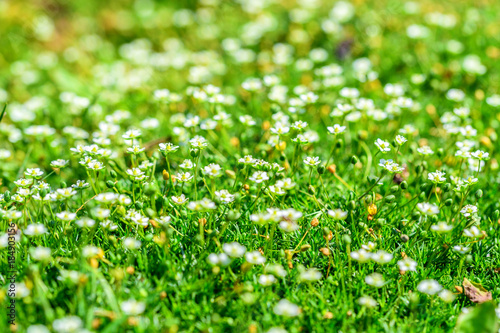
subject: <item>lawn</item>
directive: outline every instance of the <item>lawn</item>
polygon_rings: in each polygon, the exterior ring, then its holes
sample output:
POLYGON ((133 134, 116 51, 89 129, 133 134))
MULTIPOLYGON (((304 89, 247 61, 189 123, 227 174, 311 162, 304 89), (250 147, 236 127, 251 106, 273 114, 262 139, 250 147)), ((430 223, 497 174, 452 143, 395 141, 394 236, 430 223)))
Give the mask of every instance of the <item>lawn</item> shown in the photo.
POLYGON ((500 85, 500 1, 301 0, 119 0, 115 1, 27 0, 0 0, 0 273, 1 332, 39 333, 130 332, 247 332, 251 333, 338 332, 422 332, 497 333, 500 321, 500 175, 499 171, 500 85))

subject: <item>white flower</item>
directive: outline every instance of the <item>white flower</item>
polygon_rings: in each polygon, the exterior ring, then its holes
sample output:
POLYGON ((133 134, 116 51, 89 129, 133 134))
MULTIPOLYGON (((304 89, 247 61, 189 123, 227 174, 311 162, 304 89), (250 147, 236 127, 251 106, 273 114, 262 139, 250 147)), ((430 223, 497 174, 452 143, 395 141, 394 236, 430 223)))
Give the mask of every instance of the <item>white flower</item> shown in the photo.
POLYGON ((82 218, 76 221, 76 223, 79 227, 84 228, 92 228, 95 224, 95 220, 92 219, 88 217, 82 217, 82 218))
POLYGON ((483 234, 480 229, 475 226, 472 226, 472 227, 468 229, 464 229, 463 234, 464 236, 472 238, 479 238, 483 237, 483 234))
POLYGON ((321 272, 315 268, 311 268, 300 272, 299 277, 299 279, 300 281, 311 282, 320 280, 322 276, 321 272))
POLYGON ((396 143, 401 146, 405 143, 407 142, 407 140, 404 136, 400 135, 397 135, 395 139, 396 143))
POLYGON ((39 246, 39 247, 34 248, 30 249, 30 253, 33 259, 39 261, 45 261, 51 258, 51 249, 46 247, 39 246))
POLYGON ((444 177, 445 173, 440 171, 437 171, 433 173, 428 173, 428 179, 432 182, 436 184, 442 183, 446 181, 446 178, 444 177))
POLYGON ((358 299, 358 303, 362 306, 369 308, 373 308, 377 306, 378 304, 372 297, 368 296, 363 296, 358 299))
POLYGON ((363 249, 367 251, 372 251, 376 248, 377 244, 373 242, 370 241, 366 244, 361 245, 362 249, 363 249))
POLYGON ((63 221, 72 221, 76 219, 76 213, 66 212, 68 211, 63 211, 59 213, 56 213, 56 217, 63 221))
POLYGON ((51 167, 55 168, 59 168, 60 169, 66 167, 69 163, 69 161, 68 160, 58 159, 59 160, 55 160, 50 163, 51 167))
POLYGON ((375 287, 378 288, 382 287, 385 283, 385 281, 382 275, 378 273, 373 273, 369 275, 368 274, 365 278, 365 281, 367 284, 375 287))
POLYGON ((383 140, 379 138, 375 141, 375 145, 379 148, 379 150, 383 153, 389 152, 391 150, 389 142, 383 140))
POLYGON ((29 177, 32 177, 37 179, 41 178, 41 177, 44 173, 41 169, 37 168, 27 168, 24 174, 29 177))
POLYGON ((417 289, 421 292, 429 295, 433 295, 437 293, 442 290, 442 286, 435 280, 431 279, 427 280, 424 280, 419 283, 417 287, 417 289))
POLYGON ((222 174, 222 169, 220 165, 212 163, 207 166, 206 165, 203 169, 204 174, 210 177, 216 178, 214 177, 220 177, 222 174))
POLYGON ((168 153, 175 152, 177 149, 178 151, 179 146, 176 146, 171 143, 160 143, 159 146, 159 150, 168 154, 168 153))
POLYGON ((317 166, 321 161, 320 162, 319 157, 306 157, 303 162, 307 165, 311 167, 317 166))
POLYGON ((231 261, 231 259, 224 253, 222 253, 218 254, 212 253, 207 258, 208 263, 214 266, 221 266, 223 267, 229 265, 229 264, 231 261))
POLYGON ((299 225, 295 222, 289 221, 281 221, 279 224, 279 228, 283 231, 289 233, 293 232, 299 229, 299 225))
POLYGON ((417 148, 417 152, 422 155, 430 155, 434 153, 430 147, 428 146, 422 146, 424 147, 417 148))
POLYGON ((431 230, 439 233, 445 233, 450 231, 454 228, 453 227, 452 225, 449 225, 445 222, 439 222, 435 225, 431 225, 431 230))
POLYGON ((146 304, 144 302, 140 302, 133 299, 128 299, 130 300, 124 301, 121 304, 121 308, 122 310, 126 315, 135 316, 142 314, 144 312, 146 308, 146 304))
POLYGON ((188 201, 188 197, 187 199, 184 194, 179 195, 181 196, 172 196, 171 198, 174 203, 178 205, 181 205, 187 202, 188 201))
POLYGON ((478 209, 475 205, 467 205, 463 207, 460 212, 462 213, 464 217, 468 217, 473 215, 473 214, 477 213, 478 209))
POLYGON ((346 126, 341 126, 338 124, 336 124, 332 127, 327 127, 327 129, 330 133, 331 134, 336 135, 340 134, 344 132, 346 128, 346 126))
POLYGON ((383 250, 379 250, 371 255, 371 259, 379 264, 384 264, 388 263, 393 260, 393 255, 383 250))
POLYGON ((24 231, 24 234, 28 236, 39 236, 44 234, 48 232, 47 231, 46 227, 42 224, 29 224, 24 231))
POLYGON ((58 319, 54 320, 52 323, 52 327, 56 332, 61 333, 75 333, 80 332, 83 322, 79 317, 75 316, 67 316, 69 317, 65 317, 58 319))
POLYGON ((328 215, 332 217, 335 220, 343 220, 347 217, 348 213, 349 212, 343 211, 340 209, 333 209, 335 210, 330 210, 328 211, 328 215))
POLYGON ((352 251, 350 255, 352 259, 353 259, 361 263, 362 263, 366 262, 370 260, 372 254, 364 249, 360 249, 356 251, 352 251))
POLYGON ((296 304, 292 303, 286 299, 282 299, 274 306, 273 311, 276 315, 288 317, 294 317, 299 315, 301 311, 299 307, 296 304))
POLYGON ((221 190, 219 191, 215 191, 215 195, 222 203, 226 204, 230 203, 234 201, 235 197, 232 193, 231 195, 227 190, 221 190))
POLYGON ((470 251, 470 248, 469 248, 465 246, 457 245, 453 247, 453 250, 462 254, 464 254, 470 251))
POLYGON ((445 289, 441 290, 438 295, 445 303, 451 303, 456 297, 452 291, 445 289))
POLYGON ((141 137, 142 133, 139 129, 133 129, 126 131, 122 136, 122 138, 126 140, 131 140, 136 139, 140 137, 141 137))
POLYGON ((181 172, 176 175, 176 180, 180 182, 181 183, 189 182, 192 178, 193 180, 194 175, 193 175, 189 172, 181 172))
POLYGON ((488 160, 489 158, 489 154, 490 153, 479 150, 474 151, 476 152, 471 153, 472 157, 473 157, 479 160, 488 160))
POLYGON ((128 237, 123 240, 123 245, 126 249, 131 250, 135 250, 141 247, 142 242, 138 240, 134 238, 128 237))
POLYGON ((402 260, 399 260, 397 263, 399 267, 400 270, 404 272, 409 271, 416 271, 417 266, 417 262, 410 258, 406 258, 402 260))
POLYGON ((419 203, 417 204, 417 208, 422 214, 429 215, 434 215, 439 214, 440 211, 438 206, 425 202, 423 203, 419 203))
POLYGON ((246 251, 246 247, 242 245, 237 242, 234 242, 230 243, 224 243, 222 247, 224 252, 229 256, 235 258, 240 258, 244 255, 246 251))
POLYGON ((254 182, 257 183, 261 183, 265 181, 269 180, 269 178, 268 174, 264 171, 257 171, 253 173, 253 174, 249 179, 254 182))
POLYGON ((245 257, 246 261, 252 264, 258 265, 262 264, 266 262, 266 258, 258 251, 253 251, 251 252, 247 252, 245 255, 245 257))
POLYGON ((264 275, 260 275, 257 282, 263 286, 269 286, 273 284, 277 281, 274 275, 268 274, 262 274, 264 275))

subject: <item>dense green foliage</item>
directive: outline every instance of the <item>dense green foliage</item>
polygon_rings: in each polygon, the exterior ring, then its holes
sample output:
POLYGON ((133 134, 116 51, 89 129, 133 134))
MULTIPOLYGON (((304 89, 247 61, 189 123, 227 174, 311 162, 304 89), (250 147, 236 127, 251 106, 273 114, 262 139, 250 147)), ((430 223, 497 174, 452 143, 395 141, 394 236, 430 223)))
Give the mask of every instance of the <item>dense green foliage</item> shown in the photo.
POLYGON ((0 1, 0 155, 0 269, 2 312, 0 330, 35 333, 58 332, 435 332, 497 332, 500 310, 495 301, 500 295, 500 225, 499 212, 500 42, 499 3, 494 1, 328 1, 324 0, 74 1, 0 1), (7 305, 15 303, 15 325, 9 325, 7 305))

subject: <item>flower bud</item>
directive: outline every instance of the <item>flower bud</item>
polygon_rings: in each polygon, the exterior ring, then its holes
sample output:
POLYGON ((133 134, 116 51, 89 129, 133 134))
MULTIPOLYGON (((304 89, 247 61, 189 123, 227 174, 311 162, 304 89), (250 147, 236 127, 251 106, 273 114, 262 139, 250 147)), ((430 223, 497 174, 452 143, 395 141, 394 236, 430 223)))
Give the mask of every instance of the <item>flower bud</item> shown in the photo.
POLYGON ((351 164, 355 165, 356 164, 360 161, 359 160, 354 154, 351 158, 351 164))
POLYGON ((483 191, 480 189, 475 192, 475 197, 478 199, 482 198, 483 194, 483 191))
POLYGON ((190 156, 194 158, 198 156, 199 156, 200 152, 198 149, 191 149, 190 152, 190 156))
POLYGON ((346 234, 344 236, 343 234, 343 239, 344 243, 349 244, 351 244, 352 241, 350 236, 346 234))
POLYGON ((338 148, 341 148, 343 145, 343 139, 338 139, 335 145, 337 149, 338 148))
POLYGON ((315 190, 314 186, 310 185, 309 184, 308 189, 311 194, 316 194, 316 188, 315 190))
POLYGON ((405 234, 402 234, 400 237, 401 241, 405 243, 409 241, 409 236, 405 234))
POLYGON ((300 251, 300 252, 304 252, 308 251, 311 247, 311 245, 307 244, 305 244, 301 246, 300 251))
POLYGON ((377 212, 377 206, 374 204, 370 204, 368 207, 368 211, 369 215, 375 215, 377 212))
POLYGON ((11 195, 10 191, 6 190, 8 191, 5 191, 4 196, 4 201, 7 203, 11 201, 11 195))
POLYGON ((401 189, 406 190, 408 187, 408 185, 406 181, 402 181, 400 185, 401 189))
POLYGON ((326 227, 324 228, 323 229, 323 235, 324 239, 329 241, 333 239, 333 233, 326 227))
POLYGON ((396 198, 394 195, 390 195, 385 198, 386 202, 390 203, 394 201, 396 198))
POLYGON ((321 248, 319 251, 325 256, 329 256, 330 254, 330 250, 327 248, 321 248))

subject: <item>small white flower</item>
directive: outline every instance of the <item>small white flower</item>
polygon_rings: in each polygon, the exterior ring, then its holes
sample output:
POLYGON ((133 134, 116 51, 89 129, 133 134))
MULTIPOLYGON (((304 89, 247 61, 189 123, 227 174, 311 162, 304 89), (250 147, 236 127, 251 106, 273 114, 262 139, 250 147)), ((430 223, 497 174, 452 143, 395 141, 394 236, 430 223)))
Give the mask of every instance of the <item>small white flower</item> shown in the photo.
POLYGON ((368 274, 365 278, 365 281, 367 284, 375 287, 378 288, 382 287, 385 283, 385 281, 382 275, 378 273, 373 273, 369 275, 368 274))
POLYGON ((233 242, 231 243, 224 243, 222 247, 224 252, 229 256, 235 258, 240 258, 244 255, 246 251, 246 247, 237 242, 233 242))
POLYGON ((121 304, 121 308, 123 312, 127 315, 133 316, 137 316, 141 314, 145 311, 146 307, 146 305, 144 302, 140 302, 133 299, 128 299, 130 300, 124 301, 121 304))
POLYGON ((262 264, 266 262, 266 258, 258 251, 253 251, 251 252, 247 252, 245 255, 245 257, 246 261, 252 264, 258 265, 262 264))
POLYGON ((431 225, 431 230, 439 233, 445 233, 450 231, 454 228, 453 227, 452 225, 449 225, 445 222, 439 222, 435 225, 431 225))
POLYGON ((327 214, 335 220, 343 220, 347 218, 348 212, 344 211, 343 211, 340 209, 336 209, 332 210, 329 210, 327 214))
POLYGON ((417 262, 410 258, 406 258, 402 260, 399 260, 397 263, 400 270, 404 272, 409 271, 416 271, 417 266, 417 262))
POLYGON ((256 183, 261 183, 265 181, 269 180, 269 176, 268 176, 267 172, 263 171, 255 171, 251 177, 249 177, 250 180, 256 183))
POLYGON ((300 281, 311 282, 320 280, 322 276, 321 272, 315 268, 311 268, 300 272, 299 277, 299 279, 300 281))
POLYGON ((371 256, 372 254, 364 249, 360 249, 356 251, 352 251, 350 255, 352 259, 353 259, 361 263, 368 262, 371 258, 371 256))
POLYGON ((337 135, 338 135, 344 132, 346 128, 346 126, 341 126, 338 124, 336 124, 332 127, 327 127, 327 131, 328 130, 330 134, 337 135))
POLYGON ((257 282, 263 286, 269 286, 273 284, 277 281, 274 275, 268 274, 262 274, 264 275, 260 275, 257 282))
POLYGON ((445 303, 451 303, 456 297, 452 291, 445 289, 441 290, 438 295, 445 303))
POLYGON ((478 209, 475 205, 467 205, 463 207, 460 212, 462 213, 464 217, 469 217, 477 213, 478 209))
POLYGON ((317 166, 321 161, 320 162, 319 157, 306 157, 303 162, 307 165, 311 167, 317 166))
POLYGON ((427 280, 424 280, 419 283, 417 287, 417 289, 421 292, 429 295, 433 295, 437 293, 442 290, 442 286, 435 280, 431 279, 427 280))
POLYGON ((375 141, 375 145, 379 148, 379 150, 383 153, 389 152, 391 150, 389 142, 383 140, 379 138, 375 141))
POLYGON ((419 203, 417 204, 417 208, 422 214, 429 215, 434 215, 439 214, 440 211, 438 206, 435 205, 430 203, 425 202, 423 203, 419 203))
POLYGON ((282 299, 277 303, 273 309, 273 312, 277 315, 287 317, 294 317, 299 315, 301 311, 299 307, 296 304, 292 303, 286 299, 282 299))
POLYGON ((368 296, 363 296, 358 299, 358 304, 360 304, 362 306, 369 308, 373 308, 377 306, 378 304, 372 297, 368 296))
POLYGON ((483 237, 483 234, 481 230, 475 226, 472 226, 472 227, 468 229, 464 229, 463 234, 464 236, 472 238, 479 238, 483 237))
POLYGON ((81 329, 83 325, 83 322, 79 317, 75 316, 67 316, 69 317, 65 317, 58 319, 54 320, 52 323, 52 327, 56 332, 61 333, 73 333, 80 332, 81 329))

